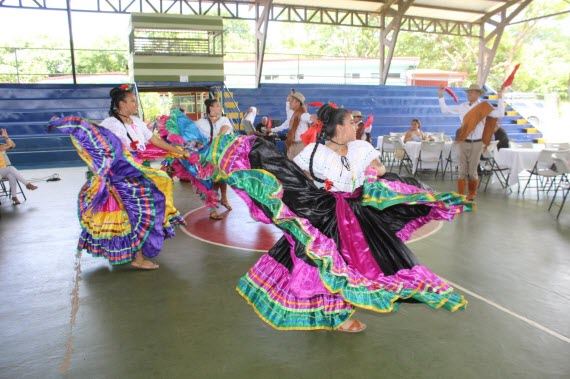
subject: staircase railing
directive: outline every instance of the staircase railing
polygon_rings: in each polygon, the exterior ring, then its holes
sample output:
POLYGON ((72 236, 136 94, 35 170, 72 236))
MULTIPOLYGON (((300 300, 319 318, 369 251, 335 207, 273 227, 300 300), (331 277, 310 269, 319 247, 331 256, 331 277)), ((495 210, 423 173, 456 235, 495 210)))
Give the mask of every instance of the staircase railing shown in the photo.
POLYGON ((241 130, 242 114, 238 104, 229 88, 228 88, 224 82, 221 86, 217 86, 216 90, 221 96, 221 105, 224 110, 226 115, 232 124, 235 131, 241 130))

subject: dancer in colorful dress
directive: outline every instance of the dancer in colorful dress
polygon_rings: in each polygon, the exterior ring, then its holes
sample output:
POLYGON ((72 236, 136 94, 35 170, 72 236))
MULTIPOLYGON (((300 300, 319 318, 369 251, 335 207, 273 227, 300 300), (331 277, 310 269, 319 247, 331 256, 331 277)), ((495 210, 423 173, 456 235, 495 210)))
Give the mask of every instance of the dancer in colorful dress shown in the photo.
POLYGON ((443 308, 453 311, 465 308, 466 300, 426 267, 419 264, 415 256, 404 243, 416 229, 432 220, 450 220, 470 207, 465 198, 454 193, 437 193, 412 180, 405 181, 392 174, 384 174, 385 170, 378 158, 380 154, 366 141, 354 141, 355 133, 349 112, 326 105, 319 110, 324 143, 310 144, 292 162, 261 137, 225 135, 215 138, 203 158, 216 166, 216 175, 224 179, 246 203, 253 218, 264 223, 272 223, 284 231, 284 235, 239 281, 237 290, 263 320, 275 328, 285 330, 312 330, 321 329, 354 332, 362 331, 366 325, 350 318, 357 307, 383 313, 394 311, 400 301, 422 302, 433 308, 443 308))
MULTIPOLYGON (((206 110, 205 117, 197 121, 196 124, 203 136, 208 139, 208 144, 211 144, 214 138, 221 135, 233 133, 233 129, 232 125, 228 118, 222 116, 222 108, 218 100, 214 99, 205 99, 205 106, 206 110)), ((221 195, 220 204, 225 207, 230 212, 232 209, 227 197, 227 184, 221 181, 215 183, 214 188, 215 190, 219 189, 221 195)), ((212 207, 210 210, 210 218, 214 220, 220 220, 224 217, 218 213, 216 208, 212 207)))
POLYGON ((113 265, 130 263, 133 267, 144 270, 158 269, 159 265, 151 260, 159 254, 163 246, 164 240, 174 236, 174 226, 183 222, 173 204, 172 181, 165 172, 147 167, 137 163, 122 141, 109 130, 77 117, 71 116, 50 121, 50 125, 69 135, 78 152, 93 174, 89 177, 79 193, 79 217, 82 230, 78 245, 78 250, 84 250, 94 256, 105 257, 113 265))

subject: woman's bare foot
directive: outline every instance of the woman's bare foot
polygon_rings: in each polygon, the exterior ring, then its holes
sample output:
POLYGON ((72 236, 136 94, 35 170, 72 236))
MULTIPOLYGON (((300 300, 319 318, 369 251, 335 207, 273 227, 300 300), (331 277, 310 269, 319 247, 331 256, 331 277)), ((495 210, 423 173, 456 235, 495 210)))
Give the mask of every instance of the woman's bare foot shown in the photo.
POLYGON ((27 183, 29 184, 26 184, 26 188, 29 190, 33 190, 32 191, 37 189, 38 187, 31 183, 27 183))
POLYGON ((224 217, 222 215, 218 214, 216 210, 212 210, 214 211, 211 211, 209 217, 213 220, 222 220, 224 217))
POLYGON ((17 197, 12 197, 12 205, 20 205, 21 203, 17 197))
POLYGON ((229 203, 230 202, 226 199, 225 199, 221 201, 220 200, 220 204, 225 207, 228 211, 232 211, 232 209, 233 209, 229 203))
POLYGON ((131 266, 136 268, 140 270, 155 270, 159 268, 159 265, 149 260, 143 260, 145 259, 141 260, 135 260, 131 262, 131 266))
POLYGON ((364 331, 366 328, 366 324, 365 324, 360 321, 356 319, 349 319, 339 326, 336 330, 336 331, 349 333, 358 333, 364 331))

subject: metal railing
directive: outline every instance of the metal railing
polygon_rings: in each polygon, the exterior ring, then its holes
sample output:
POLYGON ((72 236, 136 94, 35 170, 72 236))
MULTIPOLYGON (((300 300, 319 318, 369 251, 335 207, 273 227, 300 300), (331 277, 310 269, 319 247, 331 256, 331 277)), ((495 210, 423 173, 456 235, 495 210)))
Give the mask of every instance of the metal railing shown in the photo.
MULTIPOLYGON (((69 49, 63 48, 5 47, 0 47, 0 82, 17 83, 34 83, 40 81, 52 82, 64 83, 72 83, 71 59, 69 49), (65 76, 70 76, 68 81, 65 76)), ((104 49, 75 49, 76 67, 79 83, 93 82, 84 78, 89 77, 97 81, 117 82, 117 76, 129 77, 127 64, 129 54, 127 49, 122 50, 104 49), (105 80, 104 76, 112 76, 105 80)))
MULTIPOLYGON (((379 58, 344 57, 325 55, 280 53, 266 53, 262 78, 263 83, 287 83, 291 84, 310 83, 351 84, 380 84, 379 58)), ((72 75, 69 49, 56 48, 0 47, 0 82, 23 83, 31 83, 41 81, 56 82, 65 82, 67 75, 72 75)), ((75 58, 79 84, 97 81, 118 82, 117 77, 124 76, 123 81, 128 79, 128 70, 127 65, 129 54, 128 50, 76 49, 75 58), (106 74, 112 77, 105 78, 106 74)), ((248 52, 230 52, 224 53, 224 70, 227 84, 230 88, 255 86, 255 54, 248 52)), ((191 48, 206 52, 205 44, 192 38, 180 40, 174 45, 168 45, 171 41, 158 38, 151 41, 140 40, 140 48, 149 52, 179 50, 186 51, 185 44, 198 44, 191 48), (165 42, 163 47, 158 46, 165 42)), ((417 68, 419 58, 394 59, 389 77, 390 82, 404 83, 402 73, 409 69, 417 68)))

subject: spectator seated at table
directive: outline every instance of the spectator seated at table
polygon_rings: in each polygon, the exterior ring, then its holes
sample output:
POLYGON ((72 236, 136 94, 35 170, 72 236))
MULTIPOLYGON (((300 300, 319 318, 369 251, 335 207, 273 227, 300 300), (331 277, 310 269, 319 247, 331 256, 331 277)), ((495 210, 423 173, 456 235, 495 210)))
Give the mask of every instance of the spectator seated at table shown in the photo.
POLYGON ((255 133, 256 135, 265 139, 273 143, 275 143, 275 138, 276 137, 271 134, 271 130, 273 122, 271 118, 267 116, 263 116, 265 117, 262 117, 260 122, 255 125, 255 133))
POLYGON ((508 148, 510 143, 507 133, 503 128, 497 125, 494 132, 494 138, 497 142, 498 140, 497 149, 499 150, 502 148, 508 148))
POLYGON ((271 132, 272 121, 269 117, 265 116, 263 117, 262 117, 260 122, 255 125, 255 130, 257 135, 266 136, 270 134, 271 132))
POLYGON ((255 134, 255 130, 254 126, 255 124, 255 119, 257 115, 257 108, 253 106, 249 107, 243 119, 241 124, 245 133, 245 134, 250 135, 255 134))
POLYGON ((404 137, 404 143, 412 141, 415 142, 421 142, 423 141, 434 140, 421 131, 421 123, 419 119, 413 119, 410 124, 410 127, 406 133, 404 137))

